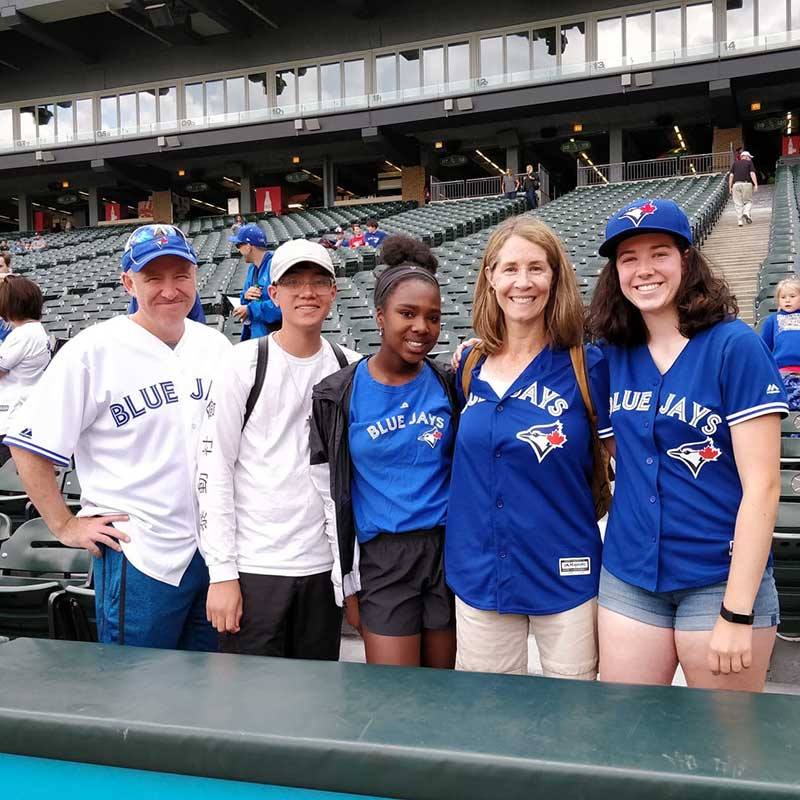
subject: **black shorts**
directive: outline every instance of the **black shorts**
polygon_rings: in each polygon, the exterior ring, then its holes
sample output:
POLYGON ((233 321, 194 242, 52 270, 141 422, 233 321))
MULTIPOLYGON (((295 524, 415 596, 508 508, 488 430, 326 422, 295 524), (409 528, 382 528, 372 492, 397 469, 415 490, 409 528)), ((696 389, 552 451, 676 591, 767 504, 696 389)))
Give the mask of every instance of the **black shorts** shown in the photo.
POLYGON ((359 571, 362 590, 358 594, 361 620, 367 630, 375 634, 391 636, 407 636, 419 634, 424 630, 446 630, 455 625, 454 598, 444 579, 443 560, 444 528, 436 528, 431 530, 379 535, 361 546, 359 571))

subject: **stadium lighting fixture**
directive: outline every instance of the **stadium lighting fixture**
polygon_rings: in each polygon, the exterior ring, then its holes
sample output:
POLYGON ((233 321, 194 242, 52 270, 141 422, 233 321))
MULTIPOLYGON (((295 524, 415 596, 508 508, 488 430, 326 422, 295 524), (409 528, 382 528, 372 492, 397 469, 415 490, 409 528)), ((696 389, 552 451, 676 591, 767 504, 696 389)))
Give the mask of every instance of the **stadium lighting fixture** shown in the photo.
POLYGON ((291 163, 295 165, 300 164, 301 160, 300 156, 298 155, 293 155, 291 158, 291 163))
POLYGON ((298 203, 291 203, 286 207, 293 209, 297 209, 301 210, 305 207, 302 204, 298 203))
POLYGON ((389 160, 385 160, 385 164, 399 172, 402 173, 402 169, 390 161, 389 160))
POLYGON ((64 189, 68 189, 70 185, 69 181, 67 180, 62 180, 61 183, 61 187, 64 189))
POLYGON ((756 112, 761 111, 762 106, 760 101, 755 101, 750 104, 750 111, 752 112, 756 112))
POLYGON ((241 187, 241 182, 236 180, 233 178, 227 176, 223 176, 223 180, 234 184, 241 187))
POLYGON ((80 196, 87 197, 89 196, 89 193, 81 190, 79 190, 78 193, 80 196))
POLYGON ((183 177, 187 174, 186 173, 185 169, 178 169, 177 173, 178 177, 183 177))
POLYGON ((678 125, 676 124, 673 129, 677 137, 680 149, 684 150, 688 149, 686 145, 681 131, 678 125))
POLYGON ((487 163, 497 170, 501 175, 505 175, 505 171, 497 164, 480 151, 477 148, 474 152, 487 163))
POLYGON ((581 123, 575 123, 572 128, 574 133, 581 133, 583 130, 583 124, 581 123))
POLYGON ((444 145, 444 141, 436 141, 434 144, 435 149, 439 150, 443 149, 444 145))

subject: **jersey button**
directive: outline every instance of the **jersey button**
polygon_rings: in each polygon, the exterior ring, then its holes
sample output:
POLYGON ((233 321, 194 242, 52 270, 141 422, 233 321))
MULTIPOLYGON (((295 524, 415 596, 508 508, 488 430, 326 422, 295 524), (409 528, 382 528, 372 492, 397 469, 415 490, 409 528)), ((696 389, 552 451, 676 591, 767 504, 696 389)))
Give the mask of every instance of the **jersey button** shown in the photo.
POLYGON ((504 406, 502 405, 498 405, 497 407, 497 411, 500 413, 502 413, 504 409, 504 406))
POLYGON ((650 496, 649 501, 651 504, 655 504, 656 502, 656 497, 654 496, 650 496))
POLYGON ((647 457, 646 462, 648 465, 652 465, 654 461, 653 457, 647 457))
POLYGON ((496 502, 496 506, 498 509, 502 509, 504 506, 504 504, 502 498, 499 498, 496 502))
POLYGON ((500 552, 499 554, 499 558, 501 559, 505 559, 507 556, 508 555, 504 552, 500 552))
POLYGON ((495 453, 495 457, 499 459, 500 457, 501 459, 501 451, 499 450, 498 449, 495 453))
POLYGON ((647 429, 649 428, 649 423, 650 422, 646 421, 644 423, 644 428, 647 429))

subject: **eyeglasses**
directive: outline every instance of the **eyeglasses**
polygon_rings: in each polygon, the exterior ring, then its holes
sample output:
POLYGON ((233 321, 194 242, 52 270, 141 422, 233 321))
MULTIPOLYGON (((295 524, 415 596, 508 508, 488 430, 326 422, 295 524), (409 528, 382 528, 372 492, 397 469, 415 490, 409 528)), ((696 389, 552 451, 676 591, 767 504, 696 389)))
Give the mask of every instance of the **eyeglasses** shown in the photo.
POLYGON ((321 277, 307 280, 297 278, 287 278, 279 281, 277 285, 282 288, 285 288, 294 291, 298 291, 308 286, 316 293, 321 294, 329 290, 332 286, 332 281, 328 278, 321 277))

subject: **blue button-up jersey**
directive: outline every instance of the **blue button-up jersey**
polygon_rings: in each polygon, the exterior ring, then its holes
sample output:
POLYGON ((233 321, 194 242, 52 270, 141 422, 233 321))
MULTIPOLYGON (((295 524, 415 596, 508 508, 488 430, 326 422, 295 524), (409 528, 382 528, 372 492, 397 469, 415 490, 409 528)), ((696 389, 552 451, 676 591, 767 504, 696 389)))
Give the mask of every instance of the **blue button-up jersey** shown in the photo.
POLYGON ((764 414, 787 413, 787 401, 779 372, 763 341, 744 322, 733 320, 719 323, 693 336, 665 374, 659 372, 646 345, 629 348, 605 345, 610 377, 610 416, 616 443, 616 476, 615 491, 605 539, 603 564, 615 577, 647 590, 662 592, 709 585, 727 580, 736 518, 743 493, 732 449, 731 427, 764 414))
MULTIPOLYGON (((469 396, 462 411, 455 448, 445 542, 445 575, 456 596, 477 609, 531 615, 546 615, 570 609, 597 595, 601 546, 591 490, 593 459, 589 421, 568 351, 546 348, 533 360, 501 398, 480 377, 483 358, 473 370, 469 396)), ((603 436, 611 436, 607 412, 608 377, 604 358, 596 347, 586 347, 591 392, 598 415, 598 426, 603 436)), ((461 370, 456 383, 461 393, 461 370)))

